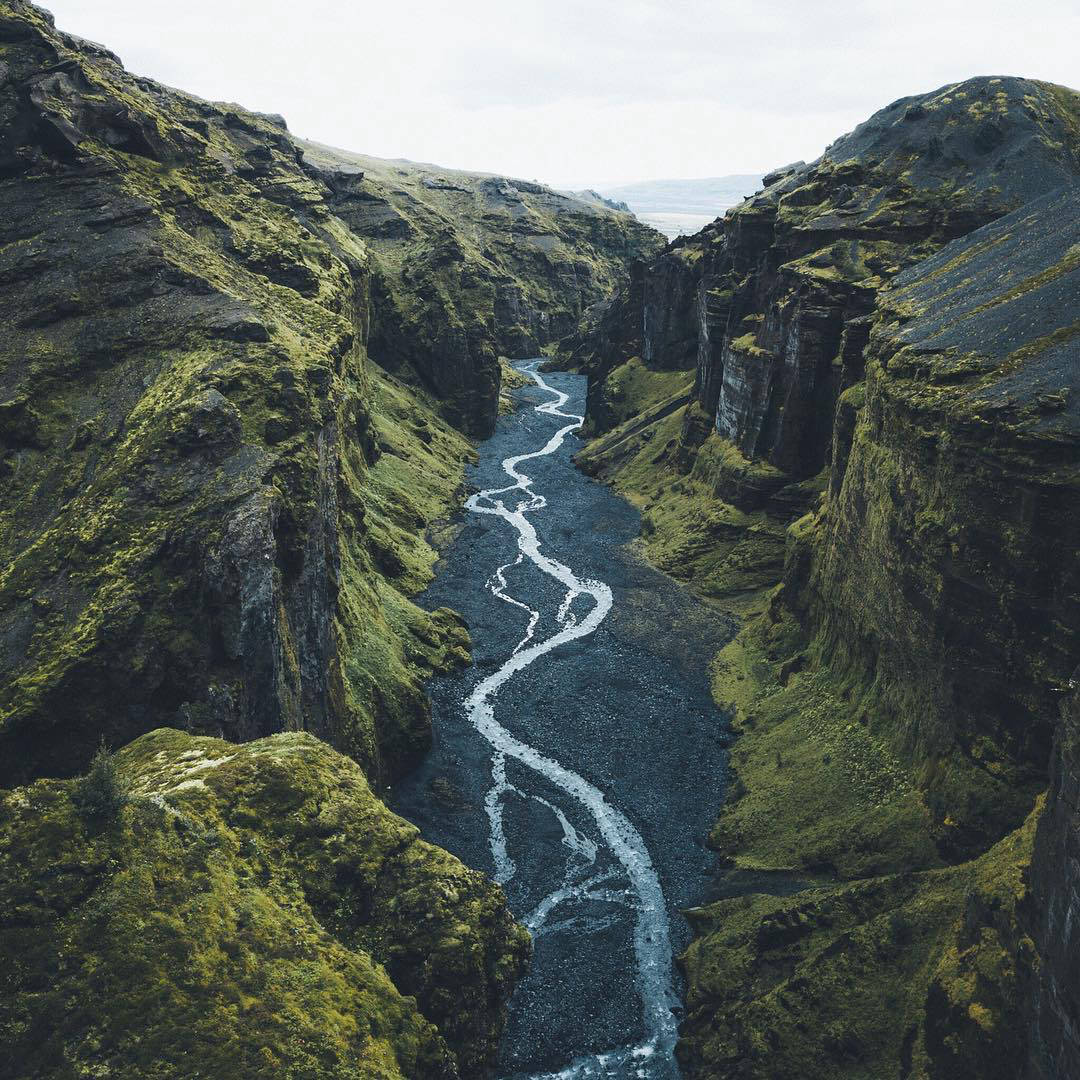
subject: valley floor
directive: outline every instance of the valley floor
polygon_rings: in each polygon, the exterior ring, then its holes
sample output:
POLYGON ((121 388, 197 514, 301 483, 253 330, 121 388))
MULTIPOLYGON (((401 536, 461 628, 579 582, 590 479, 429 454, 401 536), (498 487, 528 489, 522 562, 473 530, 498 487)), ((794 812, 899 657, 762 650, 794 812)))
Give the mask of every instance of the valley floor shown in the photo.
MULTIPOLYGON (((513 913, 535 934, 534 964, 512 1000, 500 1066, 501 1074, 525 1075, 564 1067, 577 1058, 578 1076, 672 1076, 675 1064, 649 1045, 645 1013, 678 1008, 673 976, 662 973, 690 938, 681 910, 714 895, 713 855, 704 844, 726 788, 727 724, 710 699, 706 661, 731 636, 734 623, 646 564, 633 544, 640 518, 631 505, 575 468, 571 459, 582 443, 571 433, 553 453, 517 464, 547 504, 528 513, 544 556, 557 560, 596 594, 610 588, 611 611, 594 632, 559 646, 513 676, 494 699, 495 718, 514 736, 603 793, 605 823, 558 780, 496 754, 494 781, 492 746, 474 729, 464 702, 477 682, 499 669, 529 633, 532 610, 539 614, 528 643, 532 646, 589 620, 597 601, 584 591, 558 617, 567 589, 528 560, 519 560, 515 531, 499 516, 466 514, 422 603, 459 609, 471 629, 474 666, 433 684, 436 748, 419 771, 394 790, 393 804, 432 840, 504 882, 513 913), (610 823, 621 820, 639 836, 663 894, 659 923, 642 922, 641 860, 611 841, 610 823), (492 843, 493 802, 504 847, 492 843)), ((469 481, 480 488, 501 488, 512 483, 503 467, 504 458, 537 451, 569 420, 534 410, 554 395, 533 386, 514 392, 520 409, 501 420, 494 438, 482 444, 469 481)), ((542 376, 555 389, 571 395, 564 412, 581 412, 585 379, 561 372, 542 376)), ((526 495, 511 491, 502 496, 510 510, 526 495)))

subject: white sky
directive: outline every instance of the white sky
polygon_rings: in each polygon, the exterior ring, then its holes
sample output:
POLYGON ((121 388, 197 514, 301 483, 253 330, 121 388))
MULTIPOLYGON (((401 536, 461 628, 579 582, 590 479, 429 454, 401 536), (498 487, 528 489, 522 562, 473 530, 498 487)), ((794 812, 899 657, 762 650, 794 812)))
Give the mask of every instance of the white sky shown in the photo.
POLYGON ((591 186, 644 179, 750 172, 817 156, 826 145, 887 102, 975 74, 1017 74, 1080 86, 1080 1, 1070 0, 842 0, 665 0, 306 0, 44 0, 62 28, 101 42, 119 54, 129 69, 211 99, 236 101, 256 110, 281 112, 298 135, 378 156, 400 157, 537 179, 560 186, 591 186))

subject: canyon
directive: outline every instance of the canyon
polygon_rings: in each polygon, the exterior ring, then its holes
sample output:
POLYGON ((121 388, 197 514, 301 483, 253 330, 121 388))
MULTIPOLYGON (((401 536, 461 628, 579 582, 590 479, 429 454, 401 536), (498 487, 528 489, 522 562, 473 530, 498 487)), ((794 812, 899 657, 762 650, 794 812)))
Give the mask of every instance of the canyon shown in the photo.
POLYGON ((1080 761, 1080 94, 1022 77, 977 77, 889 104, 821 154, 763 177, 761 189, 695 234, 669 242, 619 207, 528 181, 366 156, 293 137, 282 117, 199 99, 129 72, 107 48, 66 34, 30 2, 0 1, 0 685, 0 1076, 581 1077, 1063 1079, 1080 1073, 1080 992, 1076 978, 1080 761))

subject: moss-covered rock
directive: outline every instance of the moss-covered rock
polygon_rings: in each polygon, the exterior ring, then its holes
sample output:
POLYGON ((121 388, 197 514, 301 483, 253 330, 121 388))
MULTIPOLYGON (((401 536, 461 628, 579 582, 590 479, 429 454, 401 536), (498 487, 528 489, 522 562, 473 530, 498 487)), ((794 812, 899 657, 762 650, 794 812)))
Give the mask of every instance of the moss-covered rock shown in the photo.
POLYGON ((687 1020, 678 1053, 690 1076, 772 1080, 830 1080, 839 1076, 873 1080, 1011 1079, 1022 1075, 1028 1049, 1020 1019, 1033 950, 1031 940, 1018 925, 1017 913, 1027 897, 1025 874, 1031 855, 1036 814, 978 859, 945 869, 873 877, 842 886, 827 885, 786 897, 757 894, 725 900, 689 913, 699 936, 681 960, 688 979, 687 1020))
POLYGON ((714 663, 715 696, 731 707, 739 737, 731 758, 737 780, 711 841, 737 869, 783 871, 820 882, 819 890, 790 899, 731 900, 698 918, 706 935, 687 955, 690 1003, 684 1052, 692 1073, 709 1076, 720 1062, 738 1063, 734 1076, 987 1076, 1068 1075, 1053 1070, 1076 1054, 1070 1026, 1077 995, 1064 985, 1072 808, 1069 721, 1059 732, 1051 813, 1040 822, 1050 740, 1080 647, 1079 414, 1073 400, 1080 360, 1075 332, 1080 194, 1073 188, 1043 198, 959 241, 900 276, 883 297, 867 350, 867 379, 840 401, 829 486, 821 506, 790 527, 783 585, 714 663))
MULTIPOLYGON (((863 355, 880 291, 895 276, 960 236, 1080 177, 1080 96, 1065 88, 1024 79, 980 77, 892 103, 828 147, 821 158, 767 175, 764 189, 691 238, 680 238, 650 263, 639 266, 585 335, 571 343, 573 363, 590 374, 587 431, 601 436, 630 419, 646 421, 652 403, 649 388, 639 379, 640 401, 622 392, 624 366, 636 356, 657 375, 673 369, 694 380, 697 404, 674 444, 647 448, 659 489, 670 489, 704 452, 718 467, 711 477, 716 502, 744 511, 767 511, 775 534, 810 509, 822 474, 834 456, 834 418, 842 397, 863 380, 863 355)), ((597 471, 618 475, 627 441, 613 460, 597 462, 597 471)), ((775 565, 776 545, 764 549, 759 577, 775 565)), ((639 444, 655 436, 646 423, 634 433, 639 444)), ((643 485, 628 477, 620 483, 648 498, 643 485)))
POLYGON ((402 161, 390 161, 303 142, 305 161, 329 184, 333 209, 368 245, 375 274, 371 350, 381 363, 400 374, 411 372, 441 401, 444 414, 473 434, 488 435, 493 430, 498 385, 497 356, 536 356, 545 347, 578 331, 589 309, 606 298, 624 279, 633 262, 650 257, 664 245, 662 236, 629 214, 531 182, 402 161))
POLYGON ((113 746, 160 724, 242 739, 302 726, 357 758, 376 780, 387 780, 417 758, 431 738, 423 678, 464 658, 467 635, 447 612, 430 616, 405 599, 428 581, 435 556, 425 531, 454 505, 470 447, 445 418, 481 431, 494 422, 499 376, 494 350, 515 348, 508 325, 491 314, 500 287, 512 287, 562 332, 654 240, 633 218, 526 185, 479 177, 465 203, 433 183, 434 169, 403 170, 370 160, 368 181, 342 156, 296 142, 277 119, 189 97, 126 72, 112 53, 61 33, 36 7, 15 1, 3 7, 0 178, 6 212, 0 227, 0 276, 5 289, 0 355, 0 727, 0 783, 78 771, 104 735, 113 746), (408 229, 388 231, 357 206, 408 207, 408 229), (476 364, 432 347, 432 334, 479 341, 476 364))
POLYGON ((461 656, 465 635, 452 620, 419 612, 401 595, 423 585, 434 555, 423 539, 423 525, 450 507, 468 445, 434 415, 436 404, 386 378, 366 356, 370 280, 366 248, 327 208, 327 189, 304 170, 299 150, 276 124, 234 107, 210 105, 129 75, 110 54, 63 35, 35 8, 18 2, 3 9, 3 242, 0 260, 6 295, 0 351, 0 554, 1 783, 79 771, 103 735, 115 746, 161 723, 242 739, 303 726, 354 755, 377 777, 389 775, 427 745, 427 710, 420 679, 461 656))
POLYGON ((389 812, 374 796, 360 768, 307 733, 283 734, 241 745, 164 729, 145 735, 114 755, 116 781, 127 798, 109 817, 92 814, 76 798, 80 781, 41 781, 0 794, 0 952, 5 958, 0 983, 0 1075, 7 1077, 384 1077, 478 1076, 492 1057, 505 997, 529 954, 529 937, 511 921, 499 888, 419 838, 415 828, 389 812))

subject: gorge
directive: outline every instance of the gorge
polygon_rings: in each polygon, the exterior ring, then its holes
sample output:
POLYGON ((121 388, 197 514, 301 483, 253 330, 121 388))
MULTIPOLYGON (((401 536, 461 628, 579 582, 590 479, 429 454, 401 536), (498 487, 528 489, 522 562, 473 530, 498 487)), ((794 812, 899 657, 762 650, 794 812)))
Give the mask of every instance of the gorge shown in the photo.
POLYGON ((281 117, 203 100, 129 72, 107 48, 69 35, 26 0, 0 0, 0 967, 0 1078, 336 1077, 953 1078, 1063 1080, 1080 1075, 1080 981, 1077 974, 1080 673, 1080 94, 1028 78, 981 76, 891 103, 818 157, 765 175, 761 189, 696 234, 669 242, 624 211, 529 181, 367 156, 294 137, 281 117))

